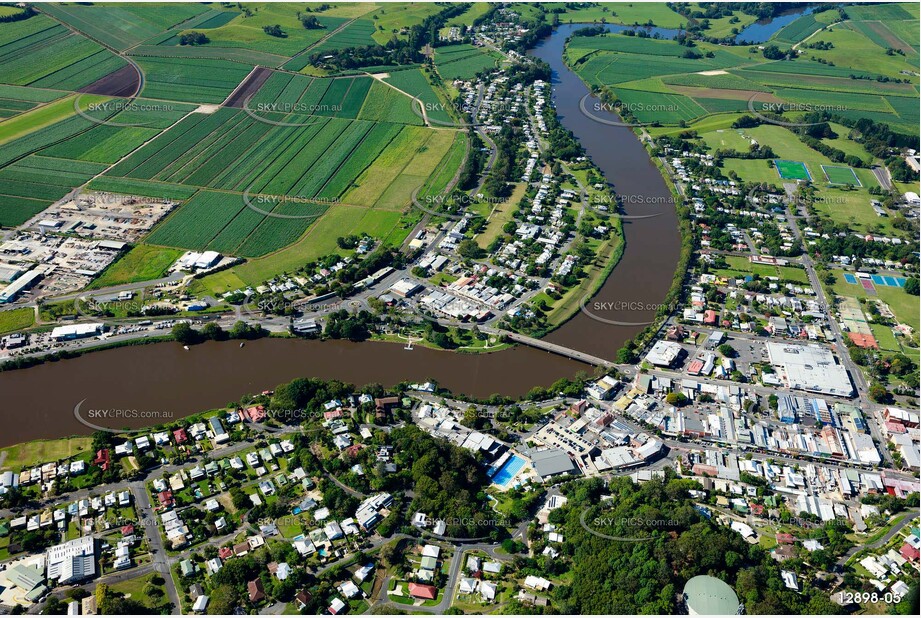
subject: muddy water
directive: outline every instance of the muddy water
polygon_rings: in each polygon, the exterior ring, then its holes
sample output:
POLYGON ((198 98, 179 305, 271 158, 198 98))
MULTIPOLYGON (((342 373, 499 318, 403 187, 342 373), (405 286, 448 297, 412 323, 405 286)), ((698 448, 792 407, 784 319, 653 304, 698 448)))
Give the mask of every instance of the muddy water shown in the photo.
POLYGON ((0 447, 30 440, 93 433, 75 418, 74 409, 79 403, 81 416, 94 424, 118 429, 142 427, 168 421, 233 402, 246 394, 258 393, 300 376, 340 380, 358 385, 376 382, 387 386, 403 381, 425 381, 433 378, 450 390, 483 397, 496 393, 523 395, 535 385, 548 385, 562 377, 573 377, 580 371, 591 372, 592 367, 532 348, 517 348, 503 352, 472 355, 432 350, 416 346, 409 352, 401 344, 285 339, 264 339, 246 343, 241 349, 238 342, 207 343, 186 349, 173 342, 113 349, 27 369, 0 373, 0 392, 5 400, 0 412, 4 430, 0 434, 0 447), (99 410, 120 410, 116 420, 101 418, 99 410))
MULTIPOLYGON (((579 103, 589 91, 577 75, 564 64, 562 55, 565 38, 584 25, 562 25, 532 51, 533 55, 547 62, 553 69, 553 99, 563 125, 572 131, 622 199, 627 216, 624 221, 626 247, 624 255, 597 295, 585 303, 586 310, 600 320, 582 313, 548 336, 548 340, 605 358, 613 358, 618 348, 651 321, 670 287, 680 252, 680 234, 672 196, 661 175, 630 128, 602 123, 582 112, 579 103)), ((593 110, 597 99, 590 97, 585 105, 597 119, 620 121, 613 113, 593 110)), ((670 36, 669 31, 656 29, 662 36, 670 36)), ((611 30, 624 28, 612 25, 611 30)))
MULTIPOLYGON (((0 391, 4 403, 0 408, 0 447, 34 439, 92 433, 91 429, 77 421, 73 412, 78 403, 85 418, 91 410, 124 409, 118 421, 93 418, 94 423, 115 428, 142 427, 219 406, 301 376, 333 378, 359 385, 433 379, 453 391, 484 397, 497 392, 514 396, 592 368, 552 354, 525 347, 495 353, 475 355, 435 351, 419 347, 409 352, 398 344, 268 339, 248 343, 242 348, 234 342, 204 344, 187 351, 173 343, 120 348, 22 370, 0 373, 0 391)), ((603 323, 581 313, 548 337, 551 341, 606 358, 613 358, 618 348, 652 319, 669 286, 678 258, 680 242, 674 208, 665 183, 630 129, 610 126, 589 119, 579 111, 579 102, 588 89, 560 60, 564 41, 576 26, 562 26, 533 51, 554 67, 554 100, 564 125, 571 129, 626 202, 627 215, 652 216, 625 221, 627 245, 623 258, 596 297, 585 304, 603 323), (611 325, 609 321, 636 323, 632 326, 611 325)))

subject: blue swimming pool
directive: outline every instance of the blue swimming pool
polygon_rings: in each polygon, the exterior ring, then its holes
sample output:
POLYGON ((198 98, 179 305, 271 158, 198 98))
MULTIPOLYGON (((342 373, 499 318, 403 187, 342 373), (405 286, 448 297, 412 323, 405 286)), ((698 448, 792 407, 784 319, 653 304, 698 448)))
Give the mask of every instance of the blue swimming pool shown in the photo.
POLYGON ((520 457, 516 455, 512 455, 495 473, 492 478, 493 482, 503 487, 507 486, 509 483, 522 468, 526 462, 520 457))

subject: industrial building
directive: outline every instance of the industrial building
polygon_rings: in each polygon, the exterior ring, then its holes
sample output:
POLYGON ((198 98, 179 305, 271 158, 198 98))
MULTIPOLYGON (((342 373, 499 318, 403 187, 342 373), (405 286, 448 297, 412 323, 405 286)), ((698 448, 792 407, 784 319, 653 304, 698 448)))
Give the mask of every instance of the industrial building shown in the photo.
POLYGON ((65 341, 72 340, 100 335, 104 330, 104 324, 100 323, 85 323, 81 324, 74 324, 56 327, 51 332, 51 338, 56 341, 65 341))
POLYGON ((829 349, 815 345, 800 345, 788 343, 768 342, 766 346, 770 362, 781 374, 781 379, 791 389, 842 397, 854 397, 854 388, 846 369, 837 363, 833 354, 829 349))

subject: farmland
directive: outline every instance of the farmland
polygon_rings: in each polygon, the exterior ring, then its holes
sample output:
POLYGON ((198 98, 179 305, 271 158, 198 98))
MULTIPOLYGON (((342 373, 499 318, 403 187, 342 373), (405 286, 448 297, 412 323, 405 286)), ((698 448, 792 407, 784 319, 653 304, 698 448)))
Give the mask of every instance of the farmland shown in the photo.
MULTIPOLYGON (((698 42, 690 49, 674 41, 613 34, 597 37, 573 37, 564 52, 570 64, 587 84, 604 89, 633 111, 637 122, 676 125, 731 112, 744 112, 753 95, 758 104, 789 103, 791 109, 829 108, 843 117, 853 119, 864 117, 888 124, 898 130, 918 134, 918 52, 896 33, 917 30, 917 19, 897 5, 892 5, 893 20, 885 24, 861 9, 846 22, 833 23, 838 14, 834 9, 801 17, 779 30, 772 42, 783 50, 813 35, 809 42, 820 41, 825 46, 800 49, 794 60, 768 60, 757 47, 727 47, 698 42), (900 49, 901 54, 887 54, 889 48, 900 49)), ((621 21, 607 16, 608 21, 621 21)))
POLYGON ((147 78, 141 95, 146 98, 195 103, 221 103, 250 71, 250 67, 239 63, 216 59, 157 58, 145 57, 137 60, 147 78))
POLYGON ((499 59, 498 54, 468 45, 455 45, 451 46, 438 48, 436 52, 436 61, 437 69, 442 78, 449 81, 457 79, 468 80, 472 78, 481 71, 495 68, 499 59))
POLYGON ((138 44, 175 25, 193 17, 207 10, 204 6, 193 4, 182 4, 174 6, 151 6, 124 4, 113 6, 90 6, 75 4, 62 5, 52 4, 44 8, 46 12, 90 37, 118 50, 123 50, 138 44))
POLYGON ((33 109, 42 104, 51 102, 66 95, 66 91, 60 91, 0 84, 0 120, 4 120, 33 109))
MULTIPOLYGON (((426 113, 431 120, 442 125, 451 124, 452 121, 446 110, 447 106, 432 87, 422 69, 407 69, 391 72, 384 80, 409 96, 420 99, 426 107, 426 113)), ((417 112, 420 110, 417 103, 417 112)))

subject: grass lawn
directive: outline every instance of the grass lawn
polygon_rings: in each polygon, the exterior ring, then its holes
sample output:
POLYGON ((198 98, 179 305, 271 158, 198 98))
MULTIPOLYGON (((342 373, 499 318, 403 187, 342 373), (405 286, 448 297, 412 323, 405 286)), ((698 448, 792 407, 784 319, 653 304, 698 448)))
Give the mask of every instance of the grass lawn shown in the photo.
POLYGON ((747 152, 751 141, 751 137, 743 137, 743 135, 747 135, 745 129, 719 129, 702 134, 701 138, 707 146, 713 150, 720 149, 732 149, 741 152, 747 152))
POLYGON ((60 460, 88 452, 92 445, 92 439, 88 437, 75 437, 53 440, 37 440, 0 449, 0 455, 3 459, 0 469, 6 469, 17 470, 37 464, 60 460))
POLYGON ((877 324, 871 324, 869 325, 878 344, 880 349, 899 352, 901 351, 901 347, 892 331, 888 326, 877 324))
POLYGON ((151 280, 163 277, 171 265, 185 252, 181 249, 155 246, 142 244, 135 247, 104 270, 99 277, 92 282, 88 289, 97 289, 117 285, 151 280))
POLYGON ((157 573, 150 573, 139 577, 113 584, 109 584, 109 590, 123 594, 127 597, 144 603, 146 596, 143 591, 145 587, 157 573))
POLYGON ((759 183, 764 183, 780 187, 782 182, 772 161, 761 159, 736 159, 728 158, 724 160, 723 170, 727 175, 731 172, 735 172, 739 178, 745 181, 759 183))
POLYGON ((30 307, 24 307, 5 311, 0 311, 0 334, 4 334, 21 330, 29 327, 33 325, 35 316, 34 310, 30 307))
POLYGON ((768 264, 756 264, 752 263, 746 258, 738 256, 725 256, 725 259, 730 269, 759 275, 763 277, 778 277, 783 280, 787 280, 802 283, 808 283, 808 277, 804 269, 787 266, 775 266, 768 264))
POLYGON ((878 216, 869 202, 873 198, 866 189, 849 190, 827 187, 822 187, 817 192, 817 198, 814 204, 816 210, 836 223, 846 224, 849 229, 865 233, 869 232, 891 236, 902 237, 905 233, 894 228, 891 223, 891 218, 878 216))
POLYGON ((489 215, 487 224, 481 233, 476 236, 475 239, 480 247, 486 248, 503 232, 502 228, 508 222, 512 220, 513 213, 516 209, 519 202, 524 195, 527 188, 527 184, 522 182, 516 184, 512 194, 507 201, 496 204, 489 215))

